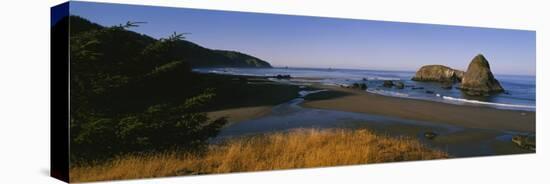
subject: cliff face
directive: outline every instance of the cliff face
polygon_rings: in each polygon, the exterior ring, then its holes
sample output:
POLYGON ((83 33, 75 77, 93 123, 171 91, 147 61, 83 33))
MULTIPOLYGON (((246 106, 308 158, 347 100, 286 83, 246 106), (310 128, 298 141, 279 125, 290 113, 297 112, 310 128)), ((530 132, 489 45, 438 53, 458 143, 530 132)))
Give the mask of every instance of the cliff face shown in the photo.
POLYGON ((500 92, 505 91, 500 84, 495 78, 490 69, 490 65, 486 59, 483 55, 479 54, 473 58, 471 62, 468 67, 468 69, 464 75, 460 88, 465 91, 469 94, 474 95, 484 95, 490 93, 496 92, 500 92))
POLYGON ((459 82, 462 80, 464 73, 463 71, 456 70, 446 66, 440 65, 428 65, 421 67, 416 73, 412 80, 419 81, 425 81, 446 82, 459 82))

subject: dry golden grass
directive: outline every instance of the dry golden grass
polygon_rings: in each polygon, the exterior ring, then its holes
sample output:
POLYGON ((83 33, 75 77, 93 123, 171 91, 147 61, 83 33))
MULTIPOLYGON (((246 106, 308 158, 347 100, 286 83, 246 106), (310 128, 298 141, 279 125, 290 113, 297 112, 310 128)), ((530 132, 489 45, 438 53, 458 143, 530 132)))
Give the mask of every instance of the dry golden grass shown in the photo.
POLYGON ((70 171, 70 178, 72 182, 125 179, 215 173, 222 173, 282 169, 315 167, 360 164, 414 160, 423 160, 445 158, 449 157, 446 153, 428 148, 411 138, 394 138, 378 135, 366 130, 357 130, 335 129, 328 130, 306 129, 301 129, 283 133, 274 133, 265 135, 231 139, 220 145, 211 145, 205 153, 201 155, 183 154, 174 152, 159 154, 121 157, 107 163, 93 166, 73 167, 70 171))

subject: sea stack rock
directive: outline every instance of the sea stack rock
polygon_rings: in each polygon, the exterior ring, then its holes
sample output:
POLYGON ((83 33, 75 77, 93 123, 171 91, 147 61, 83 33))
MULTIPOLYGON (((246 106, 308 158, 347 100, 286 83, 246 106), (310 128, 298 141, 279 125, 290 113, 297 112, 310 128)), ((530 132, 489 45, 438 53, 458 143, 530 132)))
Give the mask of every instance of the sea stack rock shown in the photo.
POLYGON ((481 54, 477 54, 479 55, 475 56, 469 65, 467 70, 464 75, 461 83, 460 88, 470 95, 477 95, 475 96, 484 95, 488 95, 489 93, 502 92, 504 91, 499 82, 495 78, 492 73, 488 62, 486 58, 481 54))
POLYGON ((415 75, 411 80, 418 81, 425 81, 446 82, 459 82, 462 80, 464 73, 463 71, 453 69, 449 67, 441 65, 425 65, 427 66, 423 66, 417 71, 415 75))

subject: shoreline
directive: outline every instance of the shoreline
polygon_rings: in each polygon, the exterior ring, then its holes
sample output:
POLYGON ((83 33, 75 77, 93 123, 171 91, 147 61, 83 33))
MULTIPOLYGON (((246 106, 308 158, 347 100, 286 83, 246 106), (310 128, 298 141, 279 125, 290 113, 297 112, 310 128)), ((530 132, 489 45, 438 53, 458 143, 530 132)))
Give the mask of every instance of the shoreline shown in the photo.
MULTIPOLYGON (((292 99, 304 98, 297 106, 313 110, 324 110, 363 114, 423 122, 430 124, 421 124, 394 123, 386 124, 367 121, 344 122, 336 127, 347 126, 351 128, 366 128, 375 132, 396 137, 405 136, 413 137, 434 148, 447 150, 451 154, 458 157, 485 156, 494 155, 530 153, 534 152, 517 147, 511 140, 512 136, 520 134, 536 134, 536 112, 517 110, 499 109, 488 106, 478 106, 454 104, 418 99, 404 98, 371 93, 362 90, 315 83, 296 83, 286 80, 277 81, 266 78, 250 77, 257 81, 247 84, 253 86, 259 83, 271 84, 291 89, 298 89, 292 99), (440 135, 435 139, 429 140, 422 135, 427 132, 435 132, 440 135), (304 96, 298 94, 302 91, 319 91, 304 96), (443 127, 453 127, 458 131, 452 131, 441 129, 443 127)), ((266 129, 273 129, 289 126, 295 126, 299 127, 303 125, 309 127, 315 124, 322 125, 328 123, 321 119, 317 122, 308 117, 304 117, 303 122, 298 119, 291 120, 297 125, 287 125, 283 122, 279 127, 277 120, 287 121, 273 109, 289 101, 285 101, 280 104, 272 104, 260 106, 253 106, 239 105, 207 112, 210 117, 228 117, 229 122, 224 129, 228 128, 232 131, 258 131, 257 134, 264 134, 260 127, 265 123, 266 129), (263 118, 268 118, 264 123, 263 118), (251 121, 256 123, 251 125, 251 121)), ((268 98, 280 98, 280 93, 273 93, 268 98)), ((258 100, 270 100, 265 98, 254 98, 258 100)))
MULTIPOLYGON (((309 108, 337 110, 349 112, 353 112, 396 117, 408 119, 433 122, 446 124, 468 128, 486 129, 504 131, 529 132, 535 133, 535 129, 536 112, 530 111, 500 109, 492 107, 487 107, 468 105, 462 105, 418 99, 396 97, 370 93, 360 90, 350 89, 334 86, 315 84, 314 87, 344 94, 334 97, 326 97, 321 99, 307 100, 300 105, 309 108)), ((322 92, 317 95, 322 95, 322 92)))
MULTIPOLYGON (((361 90, 316 84, 300 86, 300 89, 307 92, 318 91, 304 96, 298 96, 294 99, 303 98, 302 102, 295 104, 305 110, 290 108, 289 112, 298 113, 304 113, 304 119, 287 119, 283 117, 292 118, 291 114, 285 115, 275 109, 283 104, 271 106, 255 107, 241 107, 221 110, 227 117, 235 117, 227 126, 229 132, 239 132, 244 131, 243 135, 262 134, 269 132, 277 132, 294 126, 298 128, 321 126, 327 126, 327 122, 336 122, 328 127, 365 128, 374 132, 395 137, 407 136, 412 137, 433 148, 447 150, 449 154, 459 157, 484 156, 510 154, 532 153, 531 151, 522 149, 510 141, 513 135, 535 132, 535 113, 513 110, 505 110, 488 107, 449 104, 445 103, 380 95, 366 92, 361 90), (338 119, 327 121, 320 119, 316 121, 309 115, 320 112, 315 110, 328 110, 336 113, 336 118, 343 115, 337 112, 362 114, 368 116, 378 116, 423 122, 429 124, 403 123, 399 122, 377 123, 378 120, 352 120, 356 122, 347 122, 338 119), (436 139, 429 140, 424 137, 425 132, 436 132, 438 135, 436 139), (288 125, 291 121, 293 125, 288 125), (260 128, 264 125, 264 129, 260 128)), ((357 117, 350 114, 350 119, 363 118, 361 115, 357 117)), ((289 87, 294 85, 283 82, 289 87)))
MULTIPOLYGON (((294 84, 284 79, 280 82, 268 79, 270 77, 263 77, 240 75, 214 74, 215 75, 233 78, 244 77, 249 79, 249 86, 253 89, 255 84, 263 84, 280 86, 283 88, 298 88, 298 86, 305 86, 310 90, 327 90, 325 91, 308 95, 300 106, 308 108, 332 110, 360 113, 374 115, 378 115, 430 122, 437 124, 444 124, 466 128, 483 129, 502 131, 535 133, 536 112, 523 110, 502 109, 489 106, 477 106, 469 104, 456 104, 420 99, 398 97, 366 92, 366 91, 316 83, 306 83, 300 84, 300 82, 294 84)), ((272 108, 279 104, 249 105, 244 105, 234 104, 232 107, 207 111, 209 117, 217 118, 222 117, 228 117, 228 125, 265 116, 270 114, 272 108)), ((279 98, 280 94, 271 94, 270 98, 279 98)), ((256 98, 256 100, 268 100, 264 98, 256 98)), ((296 93, 295 98, 301 97, 296 93)))

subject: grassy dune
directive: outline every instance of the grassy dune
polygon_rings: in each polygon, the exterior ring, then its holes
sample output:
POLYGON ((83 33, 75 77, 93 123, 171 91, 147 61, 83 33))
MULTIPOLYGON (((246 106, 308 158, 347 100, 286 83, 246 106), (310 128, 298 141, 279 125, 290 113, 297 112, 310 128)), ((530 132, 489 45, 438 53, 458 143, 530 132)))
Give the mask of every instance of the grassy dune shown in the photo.
POLYGON ((275 133, 264 135, 230 139, 222 144, 209 146, 207 151, 202 154, 186 154, 174 152, 135 156, 123 156, 106 163, 90 166, 73 167, 70 171, 70 179, 74 182, 120 179, 126 179, 199 174, 253 171, 330 166, 387 162, 413 160, 421 160, 447 158, 447 153, 427 148, 416 140, 404 137, 394 138, 375 134, 367 130, 357 130, 335 129, 328 130, 306 129, 300 129, 284 133, 275 133))

